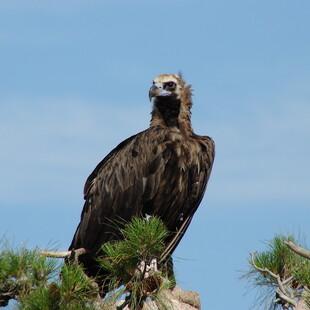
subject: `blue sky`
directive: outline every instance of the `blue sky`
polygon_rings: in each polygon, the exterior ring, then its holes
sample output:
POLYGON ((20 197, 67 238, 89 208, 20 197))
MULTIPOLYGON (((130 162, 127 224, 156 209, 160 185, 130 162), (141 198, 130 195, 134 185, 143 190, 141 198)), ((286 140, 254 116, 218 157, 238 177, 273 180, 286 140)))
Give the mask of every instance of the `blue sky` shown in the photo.
POLYGON ((261 1, 243 0, 232 1, 174 0, 152 2, 139 0, 89 1, 23 1, 1 0, 0 5, 0 172, 0 235, 5 235, 18 244, 28 240, 28 245, 45 248, 50 243, 56 244, 59 249, 67 249, 79 220, 83 202, 82 192, 85 180, 100 160, 122 140, 146 128, 149 123, 151 106, 148 100, 148 90, 154 77, 162 73, 175 73, 181 70, 186 80, 194 86, 193 128, 199 134, 212 136, 216 143, 216 161, 205 197, 187 233, 175 253, 176 272, 181 288, 199 291, 204 309, 252 309, 253 292, 246 295, 245 283, 239 280, 239 270, 246 270, 249 251, 265 249, 262 241, 270 239, 277 233, 299 233, 310 239, 310 194, 310 80, 309 1, 265 0, 261 1))

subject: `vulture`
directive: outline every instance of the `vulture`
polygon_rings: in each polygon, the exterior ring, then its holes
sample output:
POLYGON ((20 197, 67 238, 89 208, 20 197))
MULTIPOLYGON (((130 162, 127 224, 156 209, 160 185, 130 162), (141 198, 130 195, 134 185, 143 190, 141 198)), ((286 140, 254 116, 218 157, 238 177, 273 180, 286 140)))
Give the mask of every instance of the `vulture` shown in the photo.
POLYGON ((172 264, 171 255, 186 231, 204 195, 214 160, 215 148, 213 140, 209 137, 195 134, 191 124, 191 116, 192 98, 191 85, 187 85, 180 74, 161 74, 155 78, 149 92, 149 97, 152 104, 151 120, 149 128, 123 141, 106 156, 97 166, 87 179, 84 188, 85 203, 82 212, 80 222, 68 250, 85 248, 87 253, 79 256, 78 260, 83 266, 88 276, 104 276, 104 271, 99 269, 96 259, 100 254, 100 248, 104 243, 121 238, 118 226, 119 221, 129 222, 133 216, 147 217, 156 216, 162 220, 170 233, 166 241, 166 249, 163 257, 172 264))

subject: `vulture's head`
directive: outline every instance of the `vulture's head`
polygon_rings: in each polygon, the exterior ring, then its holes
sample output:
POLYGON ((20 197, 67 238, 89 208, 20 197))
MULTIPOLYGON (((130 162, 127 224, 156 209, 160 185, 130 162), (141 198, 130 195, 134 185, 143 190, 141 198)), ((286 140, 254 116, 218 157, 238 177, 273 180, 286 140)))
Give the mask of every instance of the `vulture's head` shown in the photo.
POLYGON ((159 97, 164 97, 169 96, 180 99, 180 96, 185 83, 180 76, 173 74, 162 74, 158 76, 153 80, 153 85, 150 89, 149 94, 150 101, 154 98, 162 99, 159 97))
POLYGON ((161 74, 155 78, 149 92, 149 98, 153 105, 152 118, 151 125, 165 125, 171 127, 180 127, 184 121, 189 122, 189 126, 191 129, 190 122, 190 110, 192 105, 190 85, 187 86, 181 75, 171 74, 161 74))

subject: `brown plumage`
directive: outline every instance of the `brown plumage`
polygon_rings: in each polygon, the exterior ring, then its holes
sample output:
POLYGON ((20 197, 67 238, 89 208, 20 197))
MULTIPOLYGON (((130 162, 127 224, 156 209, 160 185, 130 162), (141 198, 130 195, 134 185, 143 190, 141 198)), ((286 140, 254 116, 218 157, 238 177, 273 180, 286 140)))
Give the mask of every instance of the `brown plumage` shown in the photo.
POLYGON ((100 254, 99 249, 103 243, 119 238, 119 233, 112 223, 119 223, 120 219, 128 221, 134 216, 158 216, 163 220, 171 234, 166 241, 168 246, 162 256, 163 260, 171 254, 179 243, 203 197, 211 171, 214 158, 214 143, 210 137, 196 135, 193 131, 190 120, 192 103, 190 85, 186 85, 180 76, 172 74, 162 74, 155 79, 150 90, 150 99, 154 102, 150 127, 122 142, 103 159, 87 179, 84 190, 85 202, 80 222, 73 239, 70 249, 86 248, 89 253, 79 258, 89 276, 95 276, 99 271, 94 259, 100 254))

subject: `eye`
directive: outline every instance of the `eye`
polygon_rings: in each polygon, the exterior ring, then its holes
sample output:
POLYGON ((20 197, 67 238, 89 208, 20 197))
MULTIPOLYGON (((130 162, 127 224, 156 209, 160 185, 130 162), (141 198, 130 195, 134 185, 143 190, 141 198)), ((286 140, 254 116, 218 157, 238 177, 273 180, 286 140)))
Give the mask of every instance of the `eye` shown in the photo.
POLYGON ((177 85, 173 82, 172 81, 165 83, 165 89, 170 90, 175 90, 176 86, 177 85))

